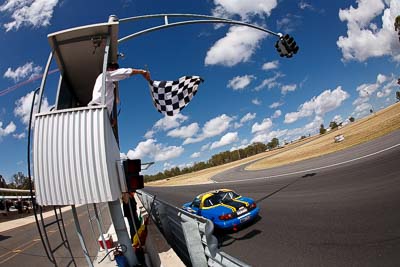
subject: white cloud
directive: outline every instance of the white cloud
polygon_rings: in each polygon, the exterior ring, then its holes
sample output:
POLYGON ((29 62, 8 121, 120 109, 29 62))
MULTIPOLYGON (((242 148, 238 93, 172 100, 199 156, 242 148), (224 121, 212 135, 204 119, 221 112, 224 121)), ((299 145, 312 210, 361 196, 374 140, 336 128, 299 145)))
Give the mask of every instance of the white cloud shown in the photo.
POLYGON ((280 117, 282 115, 282 111, 280 110, 276 110, 272 116, 270 117, 273 119, 280 117))
POLYGON ((286 33, 290 33, 294 31, 296 26, 299 26, 301 23, 301 17, 297 15, 295 15, 288 13, 286 16, 281 19, 279 19, 276 21, 277 27, 277 29, 281 31, 286 33))
POLYGON ((240 120, 240 123, 244 123, 252 120, 256 117, 256 113, 247 113, 247 114, 243 116, 240 120))
POLYGON ((262 81, 262 83, 255 88, 255 91, 259 91, 264 88, 267 87, 269 89, 279 86, 281 84, 276 80, 279 78, 284 77, 284 75, 278 72, 273 77, 269 78, 266 79, 262 81))
POLYGON ((210 147, 210 149, 213 149, 228 145, 232 143, 236 142, 239 140, 237 132, 230 132, 222 136, 220 140, 212 143, 210 147))
MULTIPOLYGON (((180 127, 180 125, 184 122, 188 120, 188 116, 183 115, 179 113, 173 116, 165 116, 161 119, 160 119, 153 125, 152 129, 149 130, 145 133, 144 138, 149 139, 154 138, 154 136, 157 132, 162 131, 167 131, 176 128, 180 127)), ((177 134, 177 130, 171 133, 173 135, 177 134)), ((172 136, 175 137, 179 137, 177 136, 172 136)))
POLYGON ((283 105, 283 103, 279 102, 276 102, 272 103, 270 106, 269 104, 269 108, 274 109, 278 107, 283 105))
MULTIPOLYGON (((18 117, 20 117, 22 123, 28 126, 29 122, 29 118, 30 114, 32 101, 33 100, 34 90, 26 95, 17 100, 15 103, 16 106, 14 110, 14 115, 18 117)), ((42 102, 41 111, 41 112, 45 112, 50 110, 50 107, 48 103, 47 98, 43 98, 42 102)), ((33 117, 34 119, 34 114, 36 114, 38 109, 39 99, 40 98, 36 97, 35 100, 32 119, 33 117)))
POLYGON ((196 134, 199 130, 199 127, 197 123, 192 123, 192 124, 178 128, 172 130, 167 133, 167 136, 179 138, 187 138, 191 137, 196 134))
POLYGON ((255 76, 251 75, 245 75, 243 76, 237 76, 232 79, 229 81, 227 86, 228 88, 232 88, 234 90, 241 90, 248 86, 251 82, 251 81, 255 79, 255 76))
POLYGON ((339 123, 343 122, 343 118, 339 115, 335 115, 331 121, 333 121, 337 123, 339 123))
POLYGON ((208 137, 212 137, 220 134, 225 131, 229 127, 230 123, 233 119, 225 114, 224 114, 220 116, 210 120, 206 122, 203 128, 203 134, 208 137))
POLYGON ((395 76, 389 77, 379 74, 377 78, 377 83, 384 87, 378 89, 377 96, 379 98, 383 98, 389 96, 392 92, 394 90, 398 87, 397 78, 393 77, 395 76), (383 83, 387 82, 386 83, 386 84, 383 83))
POLYGON ((255 105, 260 105, 263 103, 257 98, 253 99, 252 98, 252 103, 255 105))
POLYGON ((330 90, 326 90, 319 95, 304 103, 299 107, 297 112, 293 112, 285 114, 285 123, 292 123, 303 117, 308 117, 314 114, 320 116, 339 107, 345 99, 349 98, 349 94, 343 90, 341 86, 339 86, 332 91, 330 90))
POLYGON ((386 80, 387 82, 388 77, 382 74, 378 74, 377 79, 377 83, 381 84, 385 82, 386 80))
POLYGON ((130 159, 136 159, 141 158, 148 157, 156 161, 165 161, 174 158, 178 157, 184 152, 184 148, 179 146, 180 147, 174 146, 166 146, 160 143, 156 143, 156 139, 149 139, 139 143, 134 150, 129 150, 126 156, 130 159))
POLYGON ((396 0, 357 0, 358 5, 355 9, 352 5, 347 9, 339 9, 339 17, 341 21, 347 21, 347 36, 340 36, 336 44, 342 51, 343 60, 353 60, 364 61, 371 57, 390 56, 396 61, 400 61, 400 49, 398 45, 398 37, 393 27, 393 23, 400 12, 400 1, 396 0), (382 28, 371 22, 378 19, 382 20, 382 28))
POLYGON ((200 142, 208 138, 213 137, 219 135, 228 129, 233 118, 226 115, 227 114, 223 114, 208 121, 207 121, 202 129, 202 131, 199 135, 194 137, 190 137, 185 140, 183 144, 185 145, 188 144, 200 142))
POLYGON ((177 166, 173 164, 172 164, 169 162, 165 162, 163 165, 163 169, 164 171, 170 169, 174 168, 175 167, 177 166))
POLYGON ((277 5, 277 0, 263 0, 243 1, 237 0, 239 1, 225 0, 214 0, 216 7, 212 11, 213 15, 219 17, 228 18, 232 18, 235 14, 239 15, 242 19, 246 20, 252 16, 258 16, 262 18, 265 16, 270 16, 271 12, 277 5))
POLYGON ((267 36, 265 33, 245 26, 232 26, 229 30, 226 36, 216 42, 208 51, 205 60, 205 65, 221 65, 230 67, 242 62, 248 62, 258 46, 261 40, 267 36))
POLYGON ((256 134, 255 136, 251 141, 251 143, 259 142, 266 143, 270 142, 273 138, 278 138, 278 139, 285 135, 287 132, 287 130, 276 130, 278 131, 265 132, 261 132, 256 134))
POLYGON ((388 97, 396 87, 397 89, 397 80, 392 74, 392 77, 383 75, 384 74, 378 74, 375 83, 367 84, 369 83, 362 84, 358 86, 356 90, 359 94, 357 98, 352 103, 355 107, 354 113, 356 117, 361 117, 367 114, 367 110, 371 109, 372 106, 369 102, 370 98, 374 97, 375 95, 379 98, 388 97))
POLYGON ((363 84, 359 86, 358 86, 356 90, 359 94, 358 98, 353 102, 353 105, 358 105, 362 103, 368 102, 370 97, 371 97, 376 90, 378 90, 379 86, 378 84, 363 84))
POLYGON ((288 130, 286 134, 286 137, 293 140, 299 139, 300 137, 305 135, 317 133, 319 131, 320 125, 324 123, 324 121, 322 117, 320 116, 315 116, 313 120, 309 123, 302 127, 288 130))
POLYGON ((258 123, 257 122, 253 124, 251 133, 263 132, 268 131, 272 126, 272 120, 269 118, 265 118, 260 124, 258 123))
POLYGON ((26 137, 26 136, 25 132, 23 132, 19 134, 13 134, 13 137, 17 139, 22 139, 26 137))
POLYGON ((377 97, 379 98, 383 98, 389 96, 392 92, 393 87, 392 87, 390 83, 389 85, 384 87, 381 91, 377 92, 377 97))
POLYGON ((163 118, 157 121, 153 127, 153 129, 159 130, 163 130, 165 131, 171 129, 176 128, 180 126, 182 122, 186 121, 188 118, 188 117, 183 115, 180 113, 177 114, 173 116, 166 116, 163 118))
POLYGON ((190 163, 186 163, 178 165, 178 166, 181 170, 185 168, 189 168, 193 166, 194 164, 194 162, 188 162, 190 163))
POLYGON ((303 9, 308 9, 313 10, 313 9, 312 5, 306 2, 302 1, 298 4, 298 5, 300 9, 305 10, 303 9))
POLYGON ((11 14, 11 21, 3 25, 7 32, 13 30, 13 29, 17 30, 23 26, 31 26, 35 28, 43 27, 50 25, 50 21, 53 15, 54 9, 58 2, 58 0, 7 0, 4 4, 0 6, 0 12, 11 14))
POLYGON ((0 121, 0 138, 8 135, 14 132, 15 132, 16 128, 16 125, 11 121, 4 129, 3 126, 3 122, 0 121))
POLYGON ((268 70, 277 69, 279 66, 279 62, 277 59, 276 61, 268 62, 264 63, 262 67, 262 69, 268 71, 268 70))
POLYGON ((353 115, 354 113, 356 118, 362 117, 362 116, 367 114, 370 109, 372 109, 372 108, 371 104, 367 103, 363 103, 361 104, 356 106, 355 111, 354 109, 353 115))
POLYGON ((380 14, 381 14, 385 6, 384 2, 381 0, 357 0, 358 6, 359 7, 355 8, 351 5, 349 9, 339 10, 339 17, 341 21, 347 21, 350 23, 355 23, 363 27, 368 26, 369 22, 374 18, 380 14))
POLYGON ((241 118, 239 123, 237 122, 235 122, 234 127, 236 129, 242 127, 244 123, 252 120, 256 117, 256 113, 248 113, 241 118))
POLYGON ((211 144, 212 143, 208 143, 206 144, 201 147, 201 151, 205 151, 208 150, 211 144))
POLYGON ((357 87, 356 91, 358 91, 360 96, 364 97, 368 97, 372 95, 379 87, 380 86, 376 83, 374 84, 363 84, 357 87))
POLYGON ((359 94, 357 99, 353 101, 353 105, 357 106, 362 104, 368 102, 371 96, 373 96, 376 91, 377 91, 387 78, 384 75, 378 74, 376 83, 369 84, 367 83, 359 85, 356 89, 357 93, 359 94))
POLYGON ((154 137, 155 131, 154 130, 150 130, 146 132, 144 136, 145 139, 150 139, 154 137))
POLYGON ((285 85, 281 87, 281 92, 282 94, 286 94, 287 92, 291 92, 296 90, 297 89, 297 85, 295 84, 291 84, 289 85, 285 85))
POLYGON ((196 152, 194 153, 189 157, 192 158, 198 158, 202 155, 201 154, 200 152, 196 152))
POLYGON ((7 78, 14 80, 14 82, 17 82, 23 79, 28 78, 32 78, 32 77, 40 74, 43 68, 39 66, 35 66, 33 62, 29 62, 24 65, 19 67, 18 67, 14 70, 9 67, 2 77, 7 78))

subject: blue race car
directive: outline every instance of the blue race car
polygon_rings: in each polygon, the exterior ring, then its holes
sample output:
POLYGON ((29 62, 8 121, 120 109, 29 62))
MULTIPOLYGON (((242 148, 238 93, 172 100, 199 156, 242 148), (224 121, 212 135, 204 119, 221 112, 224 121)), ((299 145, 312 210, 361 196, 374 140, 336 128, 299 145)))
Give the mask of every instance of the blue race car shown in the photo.
POLYGON ((191 213, 210 219, 214 224, 214 226, 220 229, 237 229, 237 227, 254 219, 258 216, 259 210, 254 200, 250 198, 241 196, 236 193, 232 190, 226 189, 217 189, 219 190, 210 191, 196 196, 192 202, 185 203, 182 208, 191 213))

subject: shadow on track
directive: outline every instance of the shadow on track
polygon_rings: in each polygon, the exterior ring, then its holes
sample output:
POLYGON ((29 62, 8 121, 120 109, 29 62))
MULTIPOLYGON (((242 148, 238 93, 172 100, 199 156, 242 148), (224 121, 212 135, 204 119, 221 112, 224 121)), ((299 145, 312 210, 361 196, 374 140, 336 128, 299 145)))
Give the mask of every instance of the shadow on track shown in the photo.
MULTIPOLYGON (((218 240, 218 246, 219 248, 232 245, 234 242, 244 240, 250 239, 259 234, 263 232, 258 229, 254 229, 238 237, 239 232, 244 229, 250 226, 255 224, 261 220, 261 216, 257 216, 253 221, 234 230, 224 231, 216 229, 214 232, 214 234, 218 240)), ((257 203, 261 202, 270 197, 285 189, 294 184, 300 180, 306 178, 314 177, 318 173, 308 173, 304 175, 299 177, 298 177, 290 182, 261 198, 254 201, 257 203)))
POLYGON ((292 185, 299 181, 300 179, 305 178, 312 177, 316 175, 318 173, 308 173, 304 175, 300 177, 299 177, 296 179, 285 185, 271 193, 255 201, 257 203, 258 203, 270 197, 275 194, 292 185))
POLYGON ((249 232, 241 236, 237 237, 232 236, 233 233, 229 234, 220 232, 213 234, 217 237, 218 241, 218 246, 219 248, 231 245, 232 244, 237 241, 245 240, 250 239, 257 235, 261 233, 263 231, 256 229, 254 229, 249 232))
POLYGON ((10 238, 12 236, 8 236, 0 235, 0 241, 2 241, 10 238))

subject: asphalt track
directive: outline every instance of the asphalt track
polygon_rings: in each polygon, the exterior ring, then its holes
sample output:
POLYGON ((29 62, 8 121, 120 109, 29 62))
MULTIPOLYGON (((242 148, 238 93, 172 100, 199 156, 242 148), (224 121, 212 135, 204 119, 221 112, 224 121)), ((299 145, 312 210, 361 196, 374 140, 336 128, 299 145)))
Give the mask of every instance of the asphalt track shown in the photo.
POLYGON ((146 187, 146 191, 178 207, 190 200, 198 193, 217 188, 231 188, 244 195, 254 198, 261 209, 260 219, 235 233, 218 234, 220 249, 253 266, 400 266, 400 130, 378 139, 340 152, 293 164, 261 171, 245 171, 243 166, 228 171, 213 178, 217 183, 203 185, 171 187, 146 187))

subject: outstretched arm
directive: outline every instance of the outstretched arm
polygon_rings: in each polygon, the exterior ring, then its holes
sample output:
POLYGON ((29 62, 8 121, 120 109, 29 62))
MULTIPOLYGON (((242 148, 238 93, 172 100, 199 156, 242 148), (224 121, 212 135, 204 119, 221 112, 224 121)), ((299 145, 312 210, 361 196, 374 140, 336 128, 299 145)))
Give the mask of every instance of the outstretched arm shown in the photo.
POLYGON ((137 74, 141 74, 146 80, 150 81, 150 74, 148 71, 140 69, 126 68, 118 68, 120 69, 109 71, 107 71, 106 81, 112 81, 114 82, 126 79, 133 75, 137 74))
POLYGON ((131 75, 140 74, 148 81, 152 80, 151 79, 150 74, 150 72, 142 69, 132 69, 132 71, 131 75))

